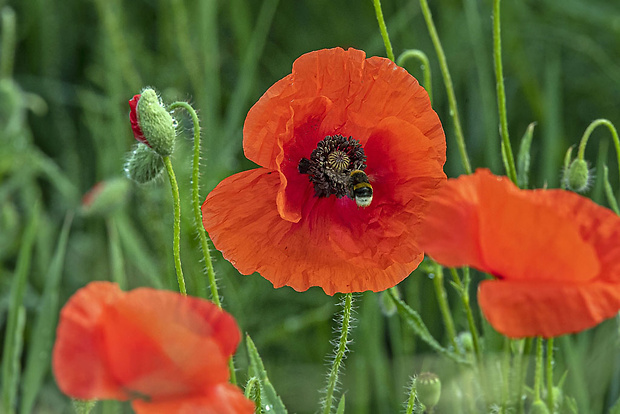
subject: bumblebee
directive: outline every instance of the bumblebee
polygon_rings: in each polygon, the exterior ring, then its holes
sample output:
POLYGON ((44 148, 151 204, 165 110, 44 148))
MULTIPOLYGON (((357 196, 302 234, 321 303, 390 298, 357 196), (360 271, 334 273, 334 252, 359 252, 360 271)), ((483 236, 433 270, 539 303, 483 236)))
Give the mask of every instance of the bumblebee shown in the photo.
POLYGON ((353 170, 350 174, 350 184, 349 188, 350 194, 350 198, 354 199, 358 207, 367 207, 371 204, 373 197, 373 190, 366 173, 361 170, 353 170))

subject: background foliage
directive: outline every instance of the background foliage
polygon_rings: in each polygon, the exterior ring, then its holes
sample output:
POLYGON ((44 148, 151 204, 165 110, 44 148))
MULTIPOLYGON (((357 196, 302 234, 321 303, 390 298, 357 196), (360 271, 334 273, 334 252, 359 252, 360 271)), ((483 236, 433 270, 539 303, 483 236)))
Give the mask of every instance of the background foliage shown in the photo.
MULTIPOLYGON (((171 249, 172 208, 166 181, 144 187, 131 186, 126 198, 120 197, 120 206, 98 215, 80 215, 80 197, 98 181, 121 177, 124 157, 134 143, 128 120, 128 100, 148 84, 158 89, 166 102, 187 98, 199 111, 205 140, 202 173, 203 198, 224 176, 253 167, 242 153, 242 129, 245 113, 272 83, 289 73, 294 59, 311 50, 336 46, 361 48, 369 55, 385 55, 371 1, 188 0, 0 0, 5 34, 12 8, 17 22, 13 63, 10 38, 3 37, 0 71, 0 325, 5 342, 10 311, 23 288, 23 319, 16 326, 23 329, 23 354, 18 359, 3 362, 3 400, 11 387, 18 387, 17 412, 57 413, 70 411, 69 401, 58 392, 50 373, 48 355, 58 309, 75 290, 92 280, 126 280, 125 289, 144 285, 176 289, 171 249), (65 217, 75 211, 66 246, 59 237, 65 217), (21 367, 11 374, 9 362, 21 367)), ((532 187, 558 187, 563 156, 593 119, 604 118, 620 124, 620 3, 603 0, 529 0, 503 2, 502 26, 509 126, 515 152, 528 124, 536 122, 532 152, 532 187)), ((215 251, 216 267, 225 306, 254 340, 273 383, 291 412, 314 413, 324 382, 339 297, 328 297, 317 287, 301 294, 286 288, 276 290, 260 276, 241 276, 215 251)), ((396 316, 386 317, 380 310, 379 295, 367 293, 356 296, 356 325, 341 389, 347 394, 347 412, 384 413, 401 411, 409 377, 423 370, 435 370, 444 382, 443 412, 458 412, 460 394, 450 387, 466 383, 467 373, 431 353, 396 316)), ((451 70, 473 167, 487 167, 502 175, 491 43, 491 2, 487 0, 435 0, 431 6, 451 70)), ((617 323, 612 320, 580 335, 561 337, 555 370, 556 380, 568 369, 564 392, 576 397, 581 413, 600 413, 618 398, 620 387, 620 359, 617 323)), ((443 122, 448 142, 447 175, 454 177, 463 172, 454 143, 453 127, 435 54, 417 1, 383 0, 384 12, 396 54, 413 47, 428 54, 433 72, 434 106, 443 122)), ((431 279, 423 266, 398 286, 407 303, 422 314, 433 335, 441 340, 443 332, 431 279)), ((199 246, 195 240, 189 202, 184 203, 182 256, 191 294, 199 291, 192 278, 202 277, 199 246)), ((604 164, 617 171, 606 129, 596 130, 586 155, 599 176, 604 164)), ((184 198, 189 201, 190 121, 180 116, 184 139, 173 158, 184 198)), ((467 326, 455 296, 448 288, 459 330, 467 326)), ((247 358, 241 346, 237 362, 241 383, 246 379, 247 358)), ((128 408, 113 402, 97 405, 98 412, 116 412, 128 408)), ((601 181, 597 180, 589 196, 605 205, 601 181)), ((487 351, 500 350, 489 327, 485 327, 487 351)), ((408 63, 407 69, 421 80, 422 74, 418 64, 408 63)), ((612 185, 618 189, 618 178, 611 172, 612 185)))

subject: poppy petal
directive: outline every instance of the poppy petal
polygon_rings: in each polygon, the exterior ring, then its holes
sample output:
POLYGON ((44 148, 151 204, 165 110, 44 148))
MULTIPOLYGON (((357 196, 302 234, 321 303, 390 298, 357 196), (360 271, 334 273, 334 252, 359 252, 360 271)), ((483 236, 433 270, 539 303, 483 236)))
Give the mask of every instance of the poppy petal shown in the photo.
POLYGON ((228 381, 227 360, 240 340, 240 334, 232 317, 218 309, 213 303, 196 298, 183 296, 178 293, 147 288, 140 288, 127 293, 109 309, 102 321, 103 329, 107 345, 107 358, 110 370, 130 391, 149 396, 181 395, 201 390, 212 384, 228 381), (223 348, 219 342, 220 338, 224 343, 223 348), (226 347, 227 355, 223 352, 226 347))
POLYGON ((504 335, 515 338, 539 336, 548 338, 581 331, 593 327, 605 319, 615 316, 620 308, 620 290, 617 284, 599 282, 580 284, 539 283, 515 282, 500 280, 488 280, 481 283, 479 287, 478 298, 483 314, 495 329, 504 335))
POLYGON ((228 384, 221 384, 211 389, 207 394, 181 398, 152 401, 146 401, 137 399, 132 402, 132 406, 136 414, 185 414, 189 413, 194 414, 251 414, 255 412, 255 406, 253 402, 245 397, 241 391, 235 386, 228 384))
MULTIPOLYGON (((451 181, 440 190, 429 208, 422 242, 427 253, 440 262, 449 266, 471 265, 500 278, 509 277, 512 281, 532 279, 549 281, 555 279, 584 280, 595 276, 599 270, 599 263, 593 248, 583 240, 573 220, 560 214, 552 205, 556 203, 538 202, 533 192, 521 192, 507 179, 494 176, 487 170, 478 170, 474 176, 464 176, 451 181), (544 256, 538 253, 545 250, 544 256)), ((553 197, 553 193, 545 193, 545 197, 553 197)))
POLYGON ((233 175, 224 180, 210 193, 202 207, 204 225, 211 237, 216 248, 243 274, 258 272, 273 283, 275 288, 287 285, 299 291, 307 290, 311 286, 321 286, 329 296, 337 292, 349 292, 370 290, 379 291, 395 285, 412 271, 422 259, 423 254, 414 255, 406 263, 391 263, 385 268, 371 267, 357 264, 355 260, 346 260, 335 252, 329 237, 331 225, 330 214, 321 214, 322 210, 340 211, 343 203, 355 203, 349 199, 326 198, 320 201, 314 196, 304 208, 317 212, 297 224, 282 220, 274 206, 280 182, 277 172, 264 169, 256 169, 233 175))
POLYGON ((227 361, 240 341, 240 333, 233 318, 208 301, 181 295, 174 292, 143 288, 124 293, 116 285, 108 282, 93 282, 76 293, 63 308, 54 351, 54 370, 59 386, 66 394, 83 399, 128 399, 140 396, 155 398, 184 395, 190 393, 202 392, 210 386, 227 381, 228 375, 227 361))
POLYGON ((562 190, 520 190, 505 177, 495 177, 487 170, 478 170, 475 174, 451 180, 439 190, 430 204, 420 243, 427 253, 444 265, 453 266, 469 265, 493 275, 497 280, 482 282, 479 288, 479 302, 484 315, 499 332, 511 337, 538 336, 551 337, 587 329, 616 314, 620 308, 620 247, 617 242, 620 237, 620 219, 612 212, 577 194, 562 190))
POLYGON ((292 73, 274 84, 249 111, 244 126, 244 151, 247 158, 266 168, 277 169, 275 157, 279 152, 278 143, 274 138, 284 131, 291 116, 289 105, 297 99, 324 97, 332 103, 329 112, 325 113, 321 129, 322 136, 338 134, 353 137, 364 144, 377 124, 383 119, 392 116, 414 125, 431 140, 438 154, 443 154, 444 160, 446 147, 444 133, 436 113, 432 110, 427 93, 411 75, 388 59, 377 57, 366 59, 363 50, 334 48, 307 53, 296 60, 293 65, 292 73))
POLYGON ((64 393, 80 399, 91 399, 95 398, 125 400, 130 397, 122 388, 122 385, 113 377, 108 368, 105 355, 105 345, 101 339, 103 334, 101 329, 100 320, 108 304, 113 302, 124 293, 116 285, 105 282, 92 282, 72 296, 63 308, 57 330, 57 339, 54 346, 52 363, 55 377, 59 387, 64 393))

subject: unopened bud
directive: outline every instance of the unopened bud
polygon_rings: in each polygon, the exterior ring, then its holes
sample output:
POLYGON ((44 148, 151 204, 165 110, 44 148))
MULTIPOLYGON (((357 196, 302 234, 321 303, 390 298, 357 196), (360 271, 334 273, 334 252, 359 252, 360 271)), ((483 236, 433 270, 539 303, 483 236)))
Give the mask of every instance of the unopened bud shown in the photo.
POLYGON ((176 134, 175 127, 175 122, 170 114, 164 107, 156 92, 150 88, 145 88, 140 95, 136 95, 129 101, 130 109, 130 120, 133 133, 136 140, 148 146, 161 156, 170 156, 174 150, 176 134))
POLYGON ((529 412, 529 414, 549 414, 549 411, 545 403, 541 400, 536 400, 531 406, 529 412))
POLYGON ((164 167, 163 158, 146 145, 141 143, 138 143, 129 155, 124 168, 127 177, 132 180, 140 184, 144 184, 152 181, 159 177, 164 167))
POLYGON ((591 172, 586 161, 582 159, 576 158, 564 172, 563 180, 567 188, 573 191, 581 193, 586 191, 590 188, 591 180, 591 172))
POLYGON ((127 198, 130 189, 129 182, 124 177, 120 177, 99 182, 88 191, 82 198, 82 213, 86 215, 108 215, 123 205, 127 198))
POLYGON ((436 374, 429 372, 423 372, 417 376, 415 384, 418 401, 428 409, 436 406, 439 401, 441 393, 441 382, 439 378, 436 374))

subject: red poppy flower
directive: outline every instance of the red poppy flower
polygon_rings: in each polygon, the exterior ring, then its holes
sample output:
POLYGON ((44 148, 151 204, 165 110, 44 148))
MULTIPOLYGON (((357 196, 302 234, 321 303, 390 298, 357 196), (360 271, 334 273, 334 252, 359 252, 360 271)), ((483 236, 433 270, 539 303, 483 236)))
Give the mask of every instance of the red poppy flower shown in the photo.
POLYGON ((520 190, 507 178, 494 176, 487 170, 479 170, 473 175, 449 180, 430 203, 420 243, 427 253, 442 264, 453 267, 468 265, 493 275, 496 279, 484 281, 479 286, 478 299, 484 315, 495 329, 509 337, 554 336, 581 331, 615 315, 620 309, 620 218, 610 211, 577 194, 561 190, 520 190))
POLYGON ((250 110, 245 122, 243 147, 246 157, 263 167, 233 175, 220 183, 208 196, 202 208, 203 222, 215 245, 242 275, 258 272, 278 287, 289 285, 299 292, 318 285, 329 295, 336 292, 379 291, 392 287, 415 269, 424 256, 417 243, 422 213, 429 197, 444 179, 445 137, 439 119, 431 107, 427 92, 406 71, 385 58, 373 57, 366 59, 362 50, 336 48, 307 53, 294 62, 292 73, 274 84, 250 110))
POLYGON ((210 302, 168 291, 141 288, 128 292, 121 291, 116 284, 105 282, 92 282, 73 296, 63 308, 53 353, 53 368, 59 388, 66 394, 79 399, 106 399, 131 400, 136 413, 231 413, 254 413, 254 404, 245 398, 239 389, 227 383, 229 375, 227 361, 234 352, 240 340, 239 330, 233 318, 210 302))
POLYGON ((150 145, 144 135, 142 131, 138 122, 137 106, 141 95, 137 94, 129 101, 130 111, 130 122, 133 134, 136 140, 140 142, 145 144, 150 147, 150 145))

